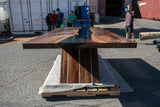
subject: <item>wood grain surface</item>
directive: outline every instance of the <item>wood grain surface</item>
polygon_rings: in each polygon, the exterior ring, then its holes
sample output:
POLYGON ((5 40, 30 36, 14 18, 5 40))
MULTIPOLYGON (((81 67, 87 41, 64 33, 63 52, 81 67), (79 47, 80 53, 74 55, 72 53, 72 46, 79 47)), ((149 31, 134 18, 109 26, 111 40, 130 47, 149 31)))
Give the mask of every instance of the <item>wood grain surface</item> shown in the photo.
POLYGON ((49 48, 136 48, 138 44, 130 40, 126 40, 125 38, 107 30, 100 28, 91 27, 90 30, 91 33, 87 33, 87 38, 85 38, 84 39, 83 34, 79 35, 79 29, 80 31, 81 27, 66 27, 62 28, 59 28, 47 33, 40 36, 34 39, 27 42, 23 43, 23 48, 26 49, 32 49, 49 48))
POLYGON ((61 67, 61 72, 60 79, 61 77, 60 82, 62 83, 66 83, 67 81, 67 60, 68 56, 67 51, 63 50, 62 49, 62 54, 61 67))
POLYGON ((62 60, 61 75, 60 82, 63 83, 94 83, 98 83, 100 82, 99 77, 98 57, 97 53, 97 49, 63 49, 62 52, 62 60), (67 65, 66 63, 67 61, 67 65))

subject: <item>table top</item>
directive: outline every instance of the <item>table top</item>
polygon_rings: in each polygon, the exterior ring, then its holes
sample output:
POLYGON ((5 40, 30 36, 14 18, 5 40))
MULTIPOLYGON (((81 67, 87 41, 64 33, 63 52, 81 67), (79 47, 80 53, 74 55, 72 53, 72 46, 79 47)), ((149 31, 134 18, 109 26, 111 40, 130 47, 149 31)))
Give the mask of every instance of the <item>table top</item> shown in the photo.
POLYGON ((92 27, 91 28, 85 27, 65 27, 63 28, 58 28, 52 31, 42 35, 36 38, 31 40, 24 43, 23 44, 23 48, 26 49, 32 49, 51 48, 136 48, 138 44, 130 40, 125 39, 125 38, 114 33, 109 31, 102 28, 92 27))

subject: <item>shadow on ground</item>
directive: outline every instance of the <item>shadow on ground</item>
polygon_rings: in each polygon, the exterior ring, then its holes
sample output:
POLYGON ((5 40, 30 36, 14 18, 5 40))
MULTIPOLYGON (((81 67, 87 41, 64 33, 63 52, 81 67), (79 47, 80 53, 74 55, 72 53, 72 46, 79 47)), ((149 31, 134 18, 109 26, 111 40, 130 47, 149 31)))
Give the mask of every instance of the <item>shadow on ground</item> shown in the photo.
POLYGON ((160 103, 160 71, 152 66, 141 59, 110 59, 108 60, 111 64, 118 72, 124 79, 134 90, 134 92, 132 93, 121 94, 120 99, 121 104, 125 107, 158 107, 160 103))
MULTIPOLYGON (((13 36, 14 38, 13 39, 10 39, 11 37, 8 36, 2 36, 0 37, 0 44, 14 44, 14 43, 19 43, 20 42, 28 41, 29 40, 34 38, 37 37, 37 35, 16 35, 16 36, 13 36)), ((39 36, 39 35, 38 36, 39 36)))
MULTIPOLYGON (((106 24, 111 25, 109 24, 114 24, 122 22, 126 21, 125 20, 125 18, 119 17, 106 16, 106 17, 101 18, 100 20, 100 24, 98 25, 102 24, 106 24)), ((139 33, 142 32, 160 32, 160 29, 154 29, 150 28, 152 29, 147 28, 146 29, 144 24, 144 28, 137 28, 139 29, 134 28, 134 31, 136 38, 139 38, 139 33)), ((124 38, 126 34, 124 29, 120 28, 118 28, 120 29, 116 28, 112 27, 114 28, 104 28, 106 29, 117 34, 123 36, 124 38)), ((131 40, 131 35, 130 38, 131 40)))
POLYGON ((68 98, 64 96, 59 97, 57 96, 49 98, 46 98, 46 100, 50 102, 59 101, 63 101, 78 100, 83 99, 81 100, 87 99, 100 99, 119 98, 120 101, 123 107, 159 107, 160 101, 160 71, 144 61, 145 60, 134 58, 136 59, 107 59, 111 64, 124 79, 134 90, 134 92, 128 93, 122 93, 120 97, 99 96, 93 97, 70 97, 68 98))
POLYGON ((119 17, 118 16, 116 17, 117 16, 111 17, 113 16, 109 16, 101 18, 100 19, 100 24, 113 24, 125 21, 125 18, 119 17))

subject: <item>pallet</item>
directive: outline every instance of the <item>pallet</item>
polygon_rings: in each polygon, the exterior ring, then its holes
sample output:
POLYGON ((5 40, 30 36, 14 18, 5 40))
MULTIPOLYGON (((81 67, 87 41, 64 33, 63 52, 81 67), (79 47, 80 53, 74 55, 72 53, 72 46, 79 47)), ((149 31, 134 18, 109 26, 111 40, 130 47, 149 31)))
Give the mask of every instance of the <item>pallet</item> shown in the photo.
MULTIPOLYGON (((118 83, 115 78, 111 73, 112 69, 107 65, 106 64, 100 56, 98 57, 99 61, 99 69, 101 77, 101 81, 99 82, 100 81, 95 82, 96 79, 93 78, 93 83, 66 83, 61 82, 62 78, 61 80, 62 73, 60 69, 61 68, 60 64, 61 62, 61 58, 64 58, 59 55, 56 60, 46 80, 42 86, 39 90, 39 95, 40 95, 44 98, 55 96, 59 96, 74 97, 93 97, 101 95, 114 96, 120 96, 120 88, 118 83), (67 91, 63 88, 66 87, 66 89, 70 91, 67 91), (74 89, 71 87, 75 87, 74 89)), ((84 82, 83 78, 81 78, 81 82, 83 80, 84 82)), ((86 76, 84 77, 88 77, 90 76, 86 76)), ((72 78, 74 76, 73 74, 72 78)), ((68 80, 70 80, 69 77, 68 80)), ((74 79, 74 80, 78 81, 75 79, 74 79)))
POLYGON ((90 89, 88 88, 75 90, 62 92, 48 93, 42 93, 42 97, 45 98, 47 98, 55 96, 59 96, 74 97, 93 97, 102 95, 105 96, 103 95, 114 96, 120 96, 120 91, 119 87, 114 87, 116 88, 94 88, 90 89))

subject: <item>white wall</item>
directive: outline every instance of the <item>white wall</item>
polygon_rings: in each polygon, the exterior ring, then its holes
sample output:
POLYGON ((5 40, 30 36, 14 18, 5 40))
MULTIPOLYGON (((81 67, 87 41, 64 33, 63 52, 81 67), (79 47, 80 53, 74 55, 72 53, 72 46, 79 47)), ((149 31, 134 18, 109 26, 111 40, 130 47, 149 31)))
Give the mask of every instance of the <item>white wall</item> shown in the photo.
POLYGON ((8 7, 7 2, 4 6, 4 13, 5 19, 8 18, 9 18, 8 7))
POLYGON ((0 20, 5 20, 4 11, 4 9, 1 5, 0 7, 0 20))
POLYGON ((4 24, 7 17, 8 19, 8 13, 7 4, 1 1, 0 4, 0 32, 4 31, 4 24))
POLYGON ((64 24, 67 24, 68 16, 69 15, 71 10, 74 10, 74 8, 77 4, 80 5, 84 5, 84 2, 88 1, 87 2, 87 4, 89 4, 89 0, 12 0, 8 0, 11 9, 10 14, 11 12, 10 16, 12 33, 17 32, 29 32, 42 31, 46 31, 47 29, 46 21, 45 20, 48 13, 52 13, 52 11, 58 9, 56 8, 60 8, 61 10, 64 14, 65 21, 64 24))
POLYGON ((7 0, 0 0, 0 20, 6 20, 4 19, 8 18, 8 9, 7 2, 4 2, 7 0))

